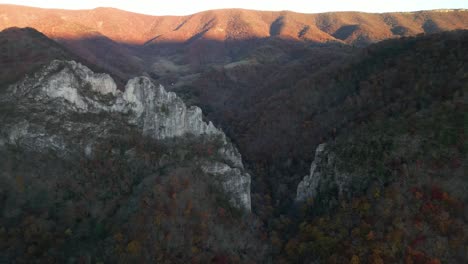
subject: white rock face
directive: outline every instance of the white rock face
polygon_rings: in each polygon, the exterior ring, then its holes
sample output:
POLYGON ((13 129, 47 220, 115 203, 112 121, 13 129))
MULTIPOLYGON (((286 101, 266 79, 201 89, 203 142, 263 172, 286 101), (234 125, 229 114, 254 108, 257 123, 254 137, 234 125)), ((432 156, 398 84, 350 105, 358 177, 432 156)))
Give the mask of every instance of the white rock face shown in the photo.
MULTIPOLYGON (((24 97, 28 97, 38 101, 44 101, 56 99, 65 101, 69 104, 63 105, 70 107, 79 112, 89 112, 110 111, 109 107, 101 101, 102 97, 106 95, 111 95, 117 97, 121 96, 121 92, 117 90, 117 87, 113 79, 108 74, 95 74, 88 68, 80 64, 73 61, 66 62, 55 60, 41 71, 35 73, 34 76, 28 76, 19 82, 10 86, 11 95, 17 98, 24 97)), ((125 110, 121 106, 120 110, 125 110)))
POLYGON ((213 162, 202 166, 202 170, 206 173, 210 174, 217 178, 218 181, 222 182, 223 187, 225 192, 229 194, 231 204, 240 205, 239 207, 244 208, 250 211, 251 209, 251 201, 250 192, 248 193, 242 190, 250 190, 250 184, 251 178, 249 174, 242 171, 238 168, 234 168, 224 163, 217 162, 213 162))
POLYGON ((200 164, 202 170, 213 176, 228 195, 233 205, 250 211, 250 175, 244 172, 241 156, 238 151, 227 139, 224 133, 209 122, 204 122, 201 109, 197 107, 187 107, 175 93, 168 92, 161 86, 156 86, 149 78, 139 77, 129 80, 123 92, 119 91, 113 79, 108 74, 96 74, 86 67, 76 62, 54 61, 42 70, 9 87, 7 94, 0 96, 0 103, 9 103, 18 107, 17 111, 38 116, 41 121, 32 125, 25 120, 13 125, 0 126, 0 146, 6 144, 21 144, 32 149, 45 149, 52 148, 65 152, 77 147, 90 158, 94 142, 106 137, 112 131, 118 130, 119 126, 135 126, 140 129, 142 134, 159 140, 183 136, 187 134, 221 137, 222 145, 217 151, 226 163, 216 162, 200 164), (106 114, 106 120, 82 121, 70 121, 75 113, 106 114), (38 109, 37 113, 31 109, 38 109))
POLYGON ((205 123, 202 119, 202 112, 200 108, 196 107, 187 108, 183 101, 171 92, 166 92, 162 86, 156 87, 147 77, 138 77, 128 81, 123 98, 124 102, 130 105, 130 109, 136 114, 132 121, 142 127, 144 134, 159 139, 181 136, 188 133, 196 135, 200 135, 204 134, 211 135, 223 135, 223 132, 215 128, 211 122, 205 123))
POLYGON ((338 195, 341 196, 347 191, 352 176, 339 170, 336 165, 336 158, 334 154, 328 150, 326 144, 320 144, 316 149, 315 157, 311 166, 309 175, 305 176, 299 184, 297 188, 296 201, 299 202, 307 201, 309 199, 315 199, 320 191, 326 191, 334 189, 338 189, 338 195))
POLYGON ((303 180, 299 184, 297 188, 297 192, 296 199, 298 201, 304 201, 310 198, 314 198, 317 193, 317 189, 321 179, 321 174, 319 170, 317 170, 317 165, 322 161, 323 155, 324 150, 327 144, 320 144, 316 150, 314 161, 313 161, 311 166, 309 175, 305 176, 303 180))

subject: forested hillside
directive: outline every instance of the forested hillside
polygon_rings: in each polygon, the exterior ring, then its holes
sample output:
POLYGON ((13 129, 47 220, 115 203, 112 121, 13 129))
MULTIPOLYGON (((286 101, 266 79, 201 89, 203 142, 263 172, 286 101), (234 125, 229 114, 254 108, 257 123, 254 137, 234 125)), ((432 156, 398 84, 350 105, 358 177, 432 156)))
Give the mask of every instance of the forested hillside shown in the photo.
POLYGON ((468 10, 443 10, 373 14, 354 12, 307 14, 230 9, 208 11, 186 16, 148 16, 110 8, 75 11, 0 5, 0 157, 0 217, 0 262, 111 263, 394 263, 417 264, 466 263, 468 259, 468 172, 466 133, 468 126, 468 10))
POLYGON ((327 162, 318 165, 324 173, 332 163, 334 169, 329 173, 350 175, 348 181, 322 185, 317 196, 302 203, 287 217, 283 215, 273 222, 274 230, 271 237, 273 245, 286 256, 283 261, 303 264, 303 259, 316 258, 328 263, 462 263, 467 259, 466 248, 468 241, 467 227, 468 223, 466 185, 467 156, 466 129, 468 124, 466 99, 468 74, 466 51, 468 36, 467 32, 451 32, 427 37, 387 41, 371 46, 364 51, 363 57, 338 71, 338 77, 333 81, 338 89, 322 98, 321 103, 329 100, 320 123, 335 117, 336 126, 329 126, 330 136, 324 140, 330 152, 327 162), (337 186, 345 184, 345 193, 339 193, 337 186))

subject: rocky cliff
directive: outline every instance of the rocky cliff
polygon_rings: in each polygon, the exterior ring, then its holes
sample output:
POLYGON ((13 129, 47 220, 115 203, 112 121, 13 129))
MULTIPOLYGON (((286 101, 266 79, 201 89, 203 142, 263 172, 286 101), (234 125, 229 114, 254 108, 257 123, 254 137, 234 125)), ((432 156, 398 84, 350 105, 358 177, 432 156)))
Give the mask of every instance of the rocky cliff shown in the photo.
POLYGON ((161 141, 180 138, 190 135, 197 137, 201 136, 221 141, 217 151, 218 159, 202 159, 195 161, 200 169, 213 177, 218 185, 227 195, 230 203, 236 207, 250 210, 250 175, 245 172, 239 152, 228 140, 222 131, 218 129, 210 122, 203 121, 201 109, 197 107, 187 107, 181 99, 171 92, 166 92, 162 86, 155 85, 149 78, 139 77, 129 80, 123 92, 119 91, 113 79, 108 74, 96 74, 85 66, 73 61, 54 61, 41 70, 8 87, 0 98, 1 109, 0 148, 14 145, 26 149, 44 151, 54 150, 61 156, 72 157, 83 154, 89 157, 94 156, 94 146, 102 140, 112 136, 125 134, 135 130, 145 136, 161 141))
POLYGON ((346 194, 350 187, 349 185, 352 177, 349 173, 342 172, 337 165, 336 157, 325 143, 319 145, 316 149, 315 156, 310 169, 310 173, 304 177, 297 187, 296 202, 303 202, 312 199, 316 199, 319 194, 334 192, 338 197, 326 197, 326 199, 333 200, 333 198, 338 198, 346 194))

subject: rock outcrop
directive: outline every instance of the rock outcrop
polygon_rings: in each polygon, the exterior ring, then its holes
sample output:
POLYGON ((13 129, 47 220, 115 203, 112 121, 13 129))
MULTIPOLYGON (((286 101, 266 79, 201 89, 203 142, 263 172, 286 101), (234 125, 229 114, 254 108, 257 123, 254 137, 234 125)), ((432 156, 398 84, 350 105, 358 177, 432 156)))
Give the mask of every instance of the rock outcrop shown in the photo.
POLYGON ((223 133, 214 126, 211 122, 205 123, 202 119, 202 112, 200 108, 192 106, 188 109, 181 99, 177 97, 175 93, 170 92, 166 92, 162 86, 156 87, 149 78, 139 77, 129 80, 123 95, 124 102, 129 105, 131 110, 134 114, 131 121, 142 128, 143 134, 151 136, 157 139, 161 139, 181 136, 188 133, 196 135, 206 134, 209 135, 223 135, 223 133))
MULTIPOLYGON (((303 202, 309 199, 315 199, 321 193, 327 193, 334 191, 338 196, 342 196, 347 193, 352 176, 339 170, 337 166, 336 157, 329 149, 326 144, 320 144, 316 149, 315 157, 312 163, 309 174, 303 178, 303 179, 299 184, 297 189, 296 200, 298 202, 303 202)), ((334 197, 327 197, 327 199, 331 199, 334 197)))
POLYGON ((229 141, 223 132, 215 127, 212 123, 203 121, 202 110, 197 107, 187 107, 175 93, 168 92, 161 86, 156 86, 148 77, 137 77, 128 81, 124 92, 119 91, 113 79, 108 74, 96 74, 85 66, 72 61, 54 61, 41 70, 11 86, 0 96, 1 112, 0 117, 2 124, 0 128, 0 147, 11 144, 34 150, 57 150, 63 155, 73 156, 77 153, 84 153, 88 156, 93 156, 93 146, 101 139, 114 135, 124 134, 135 127, 143 135, 159 140, 181 137, 186 135, 205 136, 221 139, 221 146, 217 151, 223 161, 200 161, 198 165, 204 172, 212 175, 227 194, 232 204, 236 207, 250 210, 250 175, 245 172, 239 152, 229 141))

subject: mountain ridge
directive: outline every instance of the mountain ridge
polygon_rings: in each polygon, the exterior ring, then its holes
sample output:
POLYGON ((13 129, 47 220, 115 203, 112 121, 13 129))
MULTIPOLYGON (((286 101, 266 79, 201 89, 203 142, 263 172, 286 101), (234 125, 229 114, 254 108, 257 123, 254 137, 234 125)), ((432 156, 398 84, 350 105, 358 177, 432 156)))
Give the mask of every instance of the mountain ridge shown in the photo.
POLYGON ((410 13, 387 13, 377 14, 358 12, 338 12, 307 14, 285 11, 259 11, 243 9, 222 9, 205 11, 186 16, 154 16, 134 13, 112 8, 99 8, 88 10, 45 9, 12 5, 0 5, 0 30, 12 27, 32 27, 62 45, 76 55, 102 68, 123 80, 141 75, 145 75, 159 80, 162 76, 166 86, 176 83, 179 77, 199 72, 204 65, 226 65, 233 62, 241 62, 258 55, 261 60, 281 59, 282 55, 300 54, 302 50, 315 46, 337 46, 363 47, 382 40, 457 29, 468 29, 468 11, 459 10, 451 12, 421 11, 410 13))
POLYGON ((41 24, 41 20, 46 16, 54 16, 62 23, 80 24, 89 30, 97 31, 115 41, 131 44, 143 44, 158 36, 165 35, 164 39, 179 41, 186 41, 197 34, 203 32, 204 37, 210 39, 227 40, 231 37, 246 37, 236 32, 239 28, 232 28, 230 32, 219 32, 228 30, 230 18, 249 24, 250 28, 249 34, 258 38, 276 36, 314 41, 341 41, 348 44, 365 44, 391 37, 397 37, 401 35, 413 35, 430 31, 423 28, 423 24, 431 20, 442 30, 466 28, 468 23, 468 13, 465 9, 443 10, 424 10, 412 12, 400 12, 372 13, 348 11, 344 12, 309 13, 309 14, 290 11, 261 11, 235 8, 209 10, 183 16, 156 16, 136 13, 109 7, 101 7, 93 9, 78 10, 46 9, 13 5, 0 5, 2 9, 0 13, 4 20, 0 24, 1 29, 12 26, 30 26, 36 22, 36 28, 51 37, 59 37, 58 26, 52 23, 53 30, 49 26, 41 24), (391 30, 395 25, 409 29, 409 32, 392 33, 391 30), (442 20, 440 16, 455 13, 461 17, 442 20), (368 39, 360 40, 352 36, 353 32, 362 30, 354 34, 365 37, 369 34, 368 39), (340 31, 352 30, 351 34, 344 34, 340 31), (346 26, 357 26, 363 28, 350 28, 346 26), (408 16, 413 16, 414 22, 408 16), (179 30, 183 33, 176 34, 179 30))

